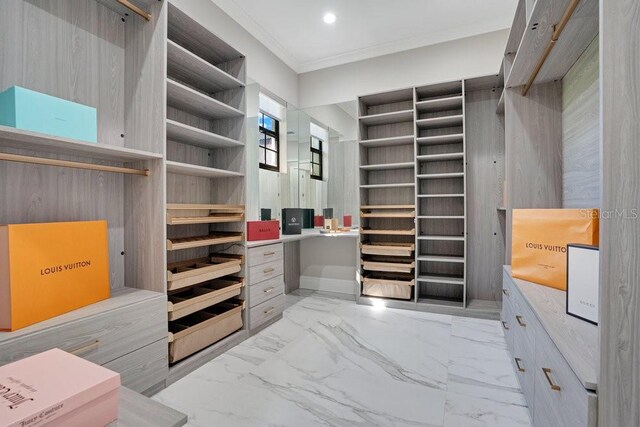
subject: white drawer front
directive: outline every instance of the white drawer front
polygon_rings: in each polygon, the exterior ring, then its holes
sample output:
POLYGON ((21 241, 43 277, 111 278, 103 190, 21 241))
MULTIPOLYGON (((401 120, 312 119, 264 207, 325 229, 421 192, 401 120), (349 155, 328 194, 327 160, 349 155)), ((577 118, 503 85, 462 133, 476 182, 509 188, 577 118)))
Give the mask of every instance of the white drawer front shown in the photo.
POLYGON ((264 281, 283 275, 283 259, 272 261, 249 268, 249 282, 250 286, 256 285, 264 281))
POLYGON ((280 244, 275 244, 266 246, 251 248, 248 249, 248 266, 251 267, 255 266, 276 260, 283 260, 283 243, 278 243, 280 244))
POLYGON ((249 299, 250 307, 254 307, 279 295, 284 293, 284 289, 285 289, 283 276, 279 276, 262 282, 261 282, 249 288, 249 299))
POLYGON ((282 294, 252 308, 251 308, 249 313, 250 331, 260 326, 283 313, 284 310, 285 298, 284 294, 282 294))

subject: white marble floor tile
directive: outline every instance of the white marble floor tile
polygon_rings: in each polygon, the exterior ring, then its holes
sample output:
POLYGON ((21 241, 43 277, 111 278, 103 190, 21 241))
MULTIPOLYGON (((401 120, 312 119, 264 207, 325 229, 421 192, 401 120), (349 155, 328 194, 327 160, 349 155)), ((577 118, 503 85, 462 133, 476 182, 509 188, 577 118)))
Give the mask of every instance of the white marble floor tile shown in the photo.
POLYGON ((284 318, 161 392, 153 398, 190 415, 189 426, 476 426, 525 425, 527 410, 509 359, 504 338, 497 322, 463 319, 445 315, 359 306, 347 299, 313 294, 288 296, 284 318))
POLYGON ((475 398, 450 392, 447 393, 445 414, 444 421, 444 427, 527 427, 531 425, 528 413, 526 406, 509 403, 499 402, 481 398, 475 398))

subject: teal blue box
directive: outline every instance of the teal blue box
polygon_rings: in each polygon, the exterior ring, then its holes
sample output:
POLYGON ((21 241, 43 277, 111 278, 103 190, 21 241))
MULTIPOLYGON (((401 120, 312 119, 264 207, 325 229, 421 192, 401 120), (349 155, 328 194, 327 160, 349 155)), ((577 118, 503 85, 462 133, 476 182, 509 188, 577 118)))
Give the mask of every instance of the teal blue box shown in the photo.
POLYGON ((16 86, 14 86, 0 93, 0 125, 7 126, 29 131, 90 142, 97 143, 97 110, 91 107, 16 86))

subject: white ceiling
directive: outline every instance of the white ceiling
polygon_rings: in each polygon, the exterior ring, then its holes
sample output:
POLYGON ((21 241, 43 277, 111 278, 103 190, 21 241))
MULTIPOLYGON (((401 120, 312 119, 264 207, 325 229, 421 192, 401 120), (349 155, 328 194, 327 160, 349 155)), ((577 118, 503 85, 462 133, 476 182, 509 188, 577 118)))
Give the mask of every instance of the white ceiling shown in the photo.
POLYGON ((212 0, 298 73, 305 72, 410 49, 489 32, 510 27, 518 0, 271 0, 212 0), (330 11, 336 14, 337 22, 329 26, 323 22, 323 14, 330 11))

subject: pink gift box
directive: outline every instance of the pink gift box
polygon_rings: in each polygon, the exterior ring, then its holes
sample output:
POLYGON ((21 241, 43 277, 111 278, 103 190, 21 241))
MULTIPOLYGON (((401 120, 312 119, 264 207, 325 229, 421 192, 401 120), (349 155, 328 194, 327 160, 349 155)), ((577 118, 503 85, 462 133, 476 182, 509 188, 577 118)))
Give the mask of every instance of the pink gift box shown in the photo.
POLYGON ((103 426, 118 419, 118 401, 121 375, 58 349, 53 349, 25 359, 0 367, 0 427, 69 426, 103 426))

